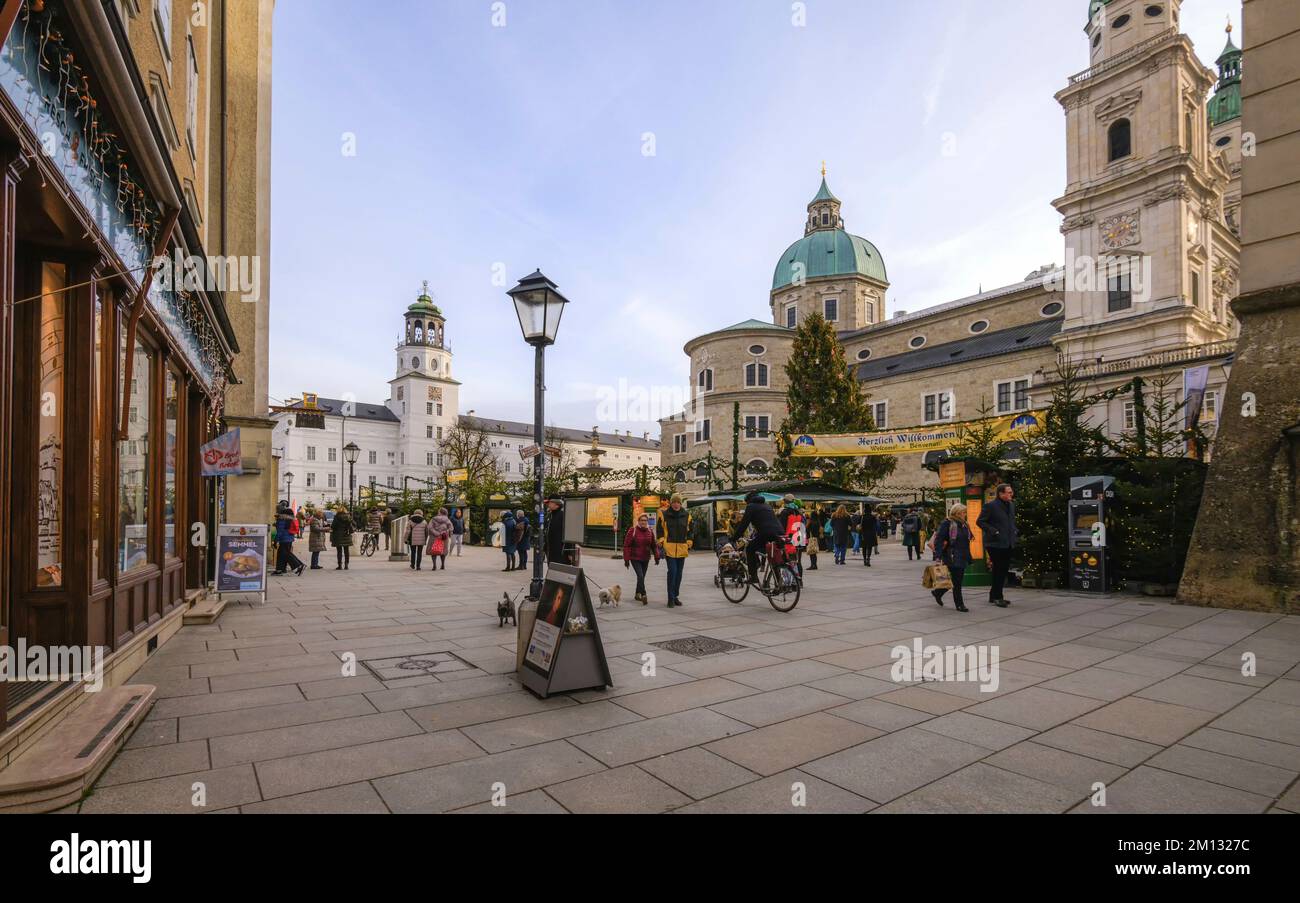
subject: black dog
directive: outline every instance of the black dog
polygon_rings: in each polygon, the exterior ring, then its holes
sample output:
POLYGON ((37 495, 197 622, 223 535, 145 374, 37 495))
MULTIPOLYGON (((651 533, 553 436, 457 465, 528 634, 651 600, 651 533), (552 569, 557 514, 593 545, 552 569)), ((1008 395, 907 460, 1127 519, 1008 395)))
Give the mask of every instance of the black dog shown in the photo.
POLYGON ((504 627, 507 619, 509 619, 512 625, 517 626, 515 605, 507 593, 503 593, 503 599, 497 604, 497 612, 500 620, 499 627, 504 627))

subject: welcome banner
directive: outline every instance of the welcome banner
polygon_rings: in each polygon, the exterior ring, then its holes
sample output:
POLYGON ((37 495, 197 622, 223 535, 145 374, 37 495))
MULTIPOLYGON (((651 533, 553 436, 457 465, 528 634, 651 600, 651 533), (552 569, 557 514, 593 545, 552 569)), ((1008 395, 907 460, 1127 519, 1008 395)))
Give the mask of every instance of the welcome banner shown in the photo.
MULTIPOLYGON (((802 435, 793 438, 792 457, 860 457, 918 453, 945 449, 958 440, 966 430, 979 426, 986 421, 969 421, 933 426, 861 433, 802 435)), ((1045 411, 1031 411, 990 419, 998 438, 1005 442, 1015 440, 1043 424, 1045 411)))

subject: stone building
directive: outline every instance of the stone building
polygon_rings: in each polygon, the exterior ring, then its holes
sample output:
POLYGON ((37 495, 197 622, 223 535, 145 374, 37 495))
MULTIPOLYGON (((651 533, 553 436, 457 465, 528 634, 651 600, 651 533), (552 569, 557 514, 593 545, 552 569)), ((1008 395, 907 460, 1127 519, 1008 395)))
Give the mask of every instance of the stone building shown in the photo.
MULTIPOLYGON (((729 474, 736 401, 741 407, 739 464, 751 477, 762 474, 777 454, 773 436, 785 414, 785 363, 791 351, 793 327, 814 310, 834 323, 846 355, 868 394, 877 428, 887 430, 976 419, 984 406, 998 415, 1030 410, 1050 400, 1059 358, 1075 363, 1092 393, 1163 373, 1174 377, 1169 390, 1181 401, 1183 368, 1206 365, 1210 371, 1202 421, 1212 434, 1223 400, 1237 328, 1228 303, 1237 293, 1241 156, 1240 97, 1242 54, 1230 41, 1218 60, 1218 78, 1201 63, 1179 25, 1180 0, 1091 0, 1085 32, 1093 63, 1056 94, 1067 119, 1067 185, 1053 205, 1061 214, 1065 264, 1040 267, 1019 282, 916 312, 886 312, 889 284, 885 262, 873 243, 846 232, 840 204, 824 179, 808 210, 804 236, 778 259, 769 300, 770 322, 748 321, 688 341, 693 395, 686 411, 661 422, 664 465, 677 468, 677 481, 700 487, 709 456, 729 474)), ((884 489, 933 485, 936 477, 922 465, 943 452, 903 455, 884 489)), ((1115 436, 1133 427, 1133 402, 1122 396, 1094 406, 1089 416, 1115 436)))

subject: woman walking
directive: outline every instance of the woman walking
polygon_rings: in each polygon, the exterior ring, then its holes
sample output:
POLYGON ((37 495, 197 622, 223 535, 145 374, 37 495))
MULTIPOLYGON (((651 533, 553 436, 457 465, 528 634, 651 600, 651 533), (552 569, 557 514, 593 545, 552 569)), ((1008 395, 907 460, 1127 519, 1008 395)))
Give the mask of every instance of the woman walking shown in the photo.
POLYGON ((452 545, 455 549, 456 556, 460 558, 464 539, 465 527, 464 518, 459 508, 452 510, 450 517, 453 526, 452 545))
POLYGON ((429 526, 421 509, 415 509, 406 527, 404 535, 404 542, 409 548, 411 569, 422 570, 422 557, 424 546, 429 536, 429 526))
POLYGON ((317 511, 312 513, 309 522, 309 550, 311 554, 311 570, 324 569, 319 564, 319 555, 327 549, 327 536, 330 531, 321 512, 317 511))
POLYGON ((277 564, 273 575, 284 575, 288 569, 294 570, 297 576, 301 576, 305 565, 294 555, 292 550, 295 533, 294 528, 296 521, 292 510, 287 502, 282 502, 276 511, 275 532, 275 540, 277 544, 277 564))
POLYGON ((506 556, 507 566, 502 572, 514 571, 517 567, 516 558, 516 520, 513 511, 507 511, 502 519, 503 529, 502 535, 503 539, 503 548, 506 556))
POLYGON ((625 568, 630 567, 636 572, 637 581, 635 598, 644 605, 648 604, 645 580, 649 562, 652 556, 657 566, 661 558, 654 532, 650 531, 648 514, 642 513, 633 527, 629 529, 624 539, 623 552, 625 568))
POLYGON ((864 513, 859 526, 860 534, 860 542, 865 566, 870 567, 873 551, 878 550, 878 532, 877 519, 874 511, 869 508, 864 513))
POLYGON ((788 502, 784 511, 786 535, 791 538, 787 546, 787 555, 794 563, 797 575, 802 579, 803 573, 803 555, 808 543, 808 536, 806 519, 802 509, 802 503, 797 500, 788 502))
POLYGON ((913 550, 915 550, 917 560, 921 560, 921 545, 920 534, 922 527, 921 518, 917 511, 911 510, 903 519, 900 526, 903 534, 903 546, 907 549, 909 561, 913 559, 913 550))
POLYGON ((336 549, 338 563, 335 570, 341 569, 346 570, 350 568, 350 552, 354 530, 354 526, 347 508, 344 506, 340 506, 331 525, 331 543, 336 549))
MULTIPOLYGON (((948 519, 941 523, 935 534, 934 545, 936 557, 948 567, 951 577, 955 609, 960 612, 967 612, 962 595, 962 583, 965 571, 971 562, 971 542, 974 536, 967 522, 967 507, 957 503, 949 512, 948 519)), ((931 591, 937 603, 942 607, 945 590, 935 589, 931 591)))
POLYGON ((515 534, 516 538, 517 569, 524 570, 527 566, 527 560, 529 545, 531 537, 531 526, 523 509, 518 509, 515 514, 516 520, 515 534))
POLYGON ((813 506, 808 517, 806 525, 807 541, 807 550, 809 561, 809 570, 818 570, 817 557, 819 552, 823 526, 823 514, 819 508, 813 506))
POLYGON ((685 562, 692 544, 689 535, 689 514, 683 506, 683 497, 679 492, 671 496, 670 505, 662 514, 657 524, 658 544, 667 562, 667 577, 668 607, 681 607, 679 595, 685 562))
POLYGON ((454 528, 445 508, 441 508, 438 513, 429 523, 430 540, 428 553, 432 566, 432 570, 437 570, 441 560, 442 570, 446 570, 446 557, 454 528))
POLYGON ((845 505, 841 503, 834 513, 831 519, 835 550, 835 564, 840 565, 845 564, 851 523, 850 516, 845 505))

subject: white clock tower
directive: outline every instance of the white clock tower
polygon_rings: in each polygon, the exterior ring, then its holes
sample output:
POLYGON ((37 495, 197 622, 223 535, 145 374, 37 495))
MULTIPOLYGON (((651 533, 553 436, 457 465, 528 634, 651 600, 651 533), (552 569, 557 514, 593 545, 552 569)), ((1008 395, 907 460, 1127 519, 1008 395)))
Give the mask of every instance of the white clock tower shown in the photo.
POLYGON ((437 483, 441 481, 444 465, 442 442, 457 424, 459 382, 452 377, 452 353, 445 341, 445 318, 430 296, 426 280, 419 296, 404 314, 403 338, 396 350, 396 376, 390 381, 391 391, 387 406, 401 422, 394 464, 399 472, 437 483))

